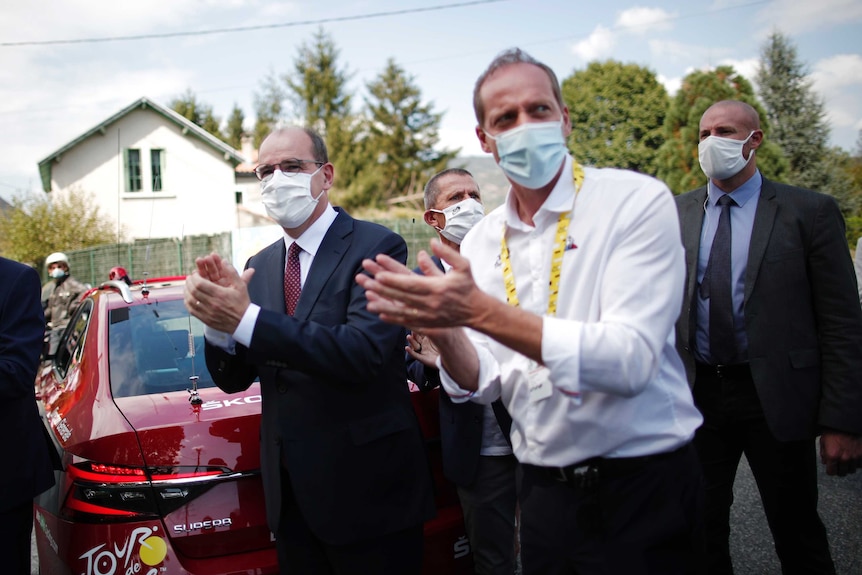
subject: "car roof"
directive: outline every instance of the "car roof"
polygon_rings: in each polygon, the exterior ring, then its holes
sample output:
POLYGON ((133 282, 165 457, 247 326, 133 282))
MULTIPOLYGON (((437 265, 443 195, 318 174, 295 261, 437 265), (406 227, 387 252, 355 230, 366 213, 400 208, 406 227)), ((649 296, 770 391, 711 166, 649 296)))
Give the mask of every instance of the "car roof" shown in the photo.
POLYGON ((120 280, 109 280, 89 290, 83 297, 92 297, 98 300, 104 300, 108 310, 131 304, 143 303, 148 300, 161 299, 173 300, 182 298, 185 284, 185 276, 170 276, 165 277, 134 281, 131 286, 120 280))

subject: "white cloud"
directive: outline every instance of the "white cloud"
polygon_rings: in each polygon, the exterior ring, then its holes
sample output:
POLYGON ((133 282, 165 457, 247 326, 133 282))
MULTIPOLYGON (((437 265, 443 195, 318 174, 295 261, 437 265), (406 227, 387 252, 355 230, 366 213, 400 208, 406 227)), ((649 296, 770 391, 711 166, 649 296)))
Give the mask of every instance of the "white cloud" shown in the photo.
POLYGON ((615 26, 625 32, 642 35, 648 33, 653 33, 659 31, 670 31, 673 27, 673 20, 677 17, 676 13, 668 12, 660 8, 634 7, 621 12, 618 15, 615 26))
POLYGON ((661 74, 658 74, 657 77, 658 82, 664 86, 670 96, 673 97, 681 86, 682 81, 682 77, 667 77, 661 74))
POLYGON ((735 71, 743 76, 753 84, 756 73, 756 71, 760 61, 758 57, 754 57, 740 60, 738 59, 731 59, 727 58, 720 61, 718 65, 725 65, 732 66, 735 71))
POLYGON ((775 0, 758 12, 757 20, 765 27, 780 29, 784 34, 791 35, 825 29, 837 24, 847 24, 862 20, 862 3, 857 0, 775 0))
POLYGON ((605 58, 610 56, 616 43, 616 38, 614 32, 604 26, 598 25, 587 39, 577 42, 571 49, 573 54, 579 58, 587 62, 605 58))
POLYGON ((823 97, 828 119, 833 128, 853 128, 857 130, 862 123, 862 55, 856 54, 840 54, 818 61, 815 65, 810 77, 814 89, 823 97))
POLYGON ((817 90, 824 93, 836 91, 847 86, 862 86, 862 54, 838 54, 817 62, 811 74, 811 78, 817 90))

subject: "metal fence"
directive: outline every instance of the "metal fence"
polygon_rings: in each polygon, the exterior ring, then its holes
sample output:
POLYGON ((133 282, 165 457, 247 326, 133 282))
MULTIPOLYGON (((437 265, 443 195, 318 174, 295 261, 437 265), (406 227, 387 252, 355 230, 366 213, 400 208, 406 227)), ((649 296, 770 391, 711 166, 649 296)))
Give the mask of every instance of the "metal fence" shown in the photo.
MULTIPOLYGON (((124 267, 132 279, 184 275, 192 270, 196 256, 213 252, 228 256, 232 253, 232 241, 230 231, 216 235, 189 236, 182 239, 164 239, 142 240, 130 243, 108 245, 67 252, 72 275, 81 282, 97 285, 107 280, 110 269, 116 266, 124 267)), ((416 254, 423 249, 428 250, 430 241, 437 233, 420 219, 403 219, 399 220, 376 220, 381 224, 401 235, 408 245, 408 266, 412 268, 416 266, 416 254)))
POLYGON ((128 243, 107 245, 67 252, 72 275, 80 281, 93 285, 97 285, 107 280, 110 269, 116 266, 124 267, 132 279, 184 275, 193 269, 195 256, 213 251, 230 254, 231 244, 231 233, 224 233, 217 235, 188 236, 182 240, 174 239, 162 239, 144 240, 128 243))

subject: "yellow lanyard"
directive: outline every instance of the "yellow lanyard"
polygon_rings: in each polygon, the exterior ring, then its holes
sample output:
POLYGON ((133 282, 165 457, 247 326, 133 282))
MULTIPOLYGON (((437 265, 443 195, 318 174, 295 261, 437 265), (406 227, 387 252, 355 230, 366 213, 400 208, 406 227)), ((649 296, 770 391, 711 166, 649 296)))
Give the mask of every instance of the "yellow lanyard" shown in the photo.
MULTIPOLYGON (((566 244, 567 233, 574 207, 574 199, 572 210, 559 214, 554 247, 552 254, 549 287, 548 315, 553 317, 556 313, 562 262, 566 244)), ((506 230, 505 223, 501 241, 501 256, 503 275, 507 298, 507 303, 515 307, 520 306, 506 238, 506 230)), ((575 190, 575 201, 581 189, 584 178, 584 171, 582 166, 573 159, 572 174, 575 190)))

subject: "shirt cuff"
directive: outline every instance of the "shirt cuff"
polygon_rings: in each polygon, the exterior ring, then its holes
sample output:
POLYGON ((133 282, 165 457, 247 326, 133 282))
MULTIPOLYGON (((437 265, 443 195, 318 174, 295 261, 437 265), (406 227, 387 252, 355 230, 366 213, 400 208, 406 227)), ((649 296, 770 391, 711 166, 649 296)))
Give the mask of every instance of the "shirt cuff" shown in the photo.
POLYGON ((233 334, 233 339, 248 348, 251 342, 256 322, 261 308, 257 304, 251 303, 245 311, 241 320, 233 334))
POLYGON ((574 327, 572 321, 554 317, 544 316, 543 321, 542 346, 542 356, 544 364, 549 370, 552 385, 565 395, 572 399, 579 406, 581 402, 580 367, 581 329, 574 327))
POLYGON ((235 355, 235 342, 231 335, 225 332, 204 325, 204 336, 206 341, 215 346, 232 355, 235 355))

